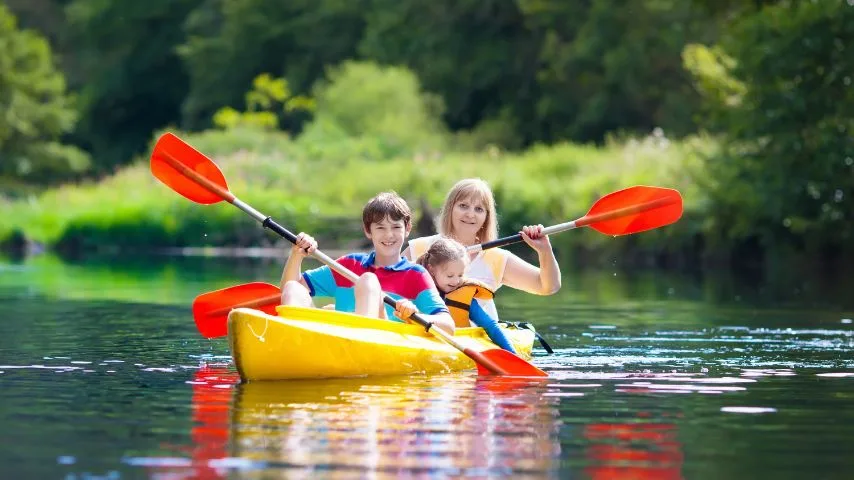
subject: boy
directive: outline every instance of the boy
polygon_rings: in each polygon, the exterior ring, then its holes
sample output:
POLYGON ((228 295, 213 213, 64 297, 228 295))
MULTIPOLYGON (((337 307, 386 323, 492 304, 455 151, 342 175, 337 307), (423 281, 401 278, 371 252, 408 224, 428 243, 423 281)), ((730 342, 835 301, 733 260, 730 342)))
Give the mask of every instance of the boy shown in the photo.
POLYGON ((383 192, 371 199, 363 209, 362 218, 364 232, 375 248, 370 254, 354 253, 340 257, 337 261, 360 277, 354 284, 325 266, 300 274, 302 260, 317 248, 317 243, 312 237, 304 233, 299 234, 283 270, 281 282, 283 305, 314 306, 311 296, 334 296, 336 310, 356 313, 365 316, 402 321, 415 312, 421 311, 424 319, 450 333, 454 332, 454 323, 430 276, 425 269, 401 256, 402 247, 411 230, 411 212, 405 200, 393 192, 383 192), (382 300, 384 291, 398 300, 394 310, 385 306, 382 300))

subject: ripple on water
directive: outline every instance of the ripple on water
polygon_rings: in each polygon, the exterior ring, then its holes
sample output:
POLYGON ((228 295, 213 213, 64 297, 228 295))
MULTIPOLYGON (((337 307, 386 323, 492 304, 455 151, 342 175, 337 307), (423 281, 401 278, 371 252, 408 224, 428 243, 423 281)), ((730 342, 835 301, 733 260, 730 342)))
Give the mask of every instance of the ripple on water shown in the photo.
POLYGON ((754 414, 769 413, 776 413, 778 409, 769 407, 761 407, 739 406, 729 406, 725 407, 721 407, 720 412, 733 413, 754 414))

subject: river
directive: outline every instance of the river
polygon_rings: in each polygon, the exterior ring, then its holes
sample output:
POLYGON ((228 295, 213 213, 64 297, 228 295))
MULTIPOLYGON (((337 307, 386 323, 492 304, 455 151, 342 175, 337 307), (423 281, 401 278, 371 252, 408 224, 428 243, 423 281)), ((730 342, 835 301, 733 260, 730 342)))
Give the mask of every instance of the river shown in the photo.
POLYGON ((443 375, 238 384, 225 339, 205 340, 197 334, 190 312, 191 300, 199 293, 250 281, 276 282, 281 265, 275 261, 189 258, 92 259, 71 264, 43 254, 20 262, 0 261, 0 406, 0 472, 7 478, 302 478, 471 477, 508 476, 523 478, 849 478, 854 464, 850 442, 854 424, 854 302, 842 287, 807 279, 739 279, 726 272, 683 274, 653 270, 629 272, 617 267, 565 271, 564 288, 554 297, 538 297, 502 289, 497 298, 504 320, 532 322, 556 352, 536 348, 533 362, 551 375, 543 381, 478 378, 474 371, 443 375))

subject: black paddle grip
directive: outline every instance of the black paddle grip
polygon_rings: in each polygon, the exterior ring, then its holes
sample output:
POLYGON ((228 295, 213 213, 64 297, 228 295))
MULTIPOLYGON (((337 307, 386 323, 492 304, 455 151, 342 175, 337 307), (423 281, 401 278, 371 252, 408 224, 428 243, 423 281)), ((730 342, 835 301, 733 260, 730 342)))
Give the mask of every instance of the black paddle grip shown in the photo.
POLYGON ((522 238, 521 234, 517 234, 505 237, 481 244, 481 249, 484 250, 491 248, 501 247, 521 242, 522 238))
POLYGON ((293 244, 296 244, 296 235, 294 234, 284 227, 275 222, 271 217, 267 217, 262 223, 262 226, 269 229, 287 240, 293 244))
MULTIPOLYGON (((415 313, 410 316, 410 320, 412 320, 416 322, 425 328, 425 331, 429 332, 434 323, 425 320, 417 313, 415 313)), ((397 301, 389 295, 384 295, 383 302, 393 308, 395 308, 397 301)))

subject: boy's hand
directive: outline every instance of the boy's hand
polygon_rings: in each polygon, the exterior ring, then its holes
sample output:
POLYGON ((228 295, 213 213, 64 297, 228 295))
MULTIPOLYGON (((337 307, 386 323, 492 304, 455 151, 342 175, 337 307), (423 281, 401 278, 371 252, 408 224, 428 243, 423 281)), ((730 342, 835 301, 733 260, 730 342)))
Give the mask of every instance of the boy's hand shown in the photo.
POLYGON ((408 320, 411 315, 418 312, 417 308, 414 303, 406 299, 401 299, 396 302, 395 307, 395 315, 399 318, 406 320, 408 320))
POLYGON ((543 225, 539 224, 540 225, 531 225, 523 227, 520 233, 524 242, 539 253, 548 253, 551 249, 550 241, 547 235, 542 234, 543 225))
POLYGON ((317 248, 317 242, 313 237, 301 231, 296 237, 296 240, 294 244, 291 248, 291 255, 296 255, 304 257, 313 253, 317 248))

